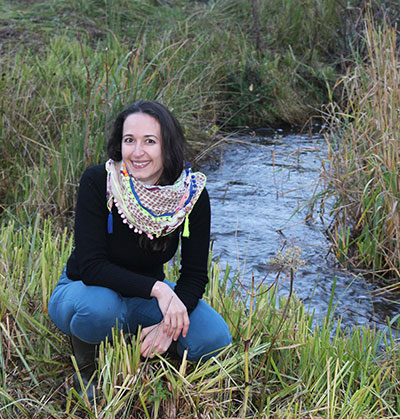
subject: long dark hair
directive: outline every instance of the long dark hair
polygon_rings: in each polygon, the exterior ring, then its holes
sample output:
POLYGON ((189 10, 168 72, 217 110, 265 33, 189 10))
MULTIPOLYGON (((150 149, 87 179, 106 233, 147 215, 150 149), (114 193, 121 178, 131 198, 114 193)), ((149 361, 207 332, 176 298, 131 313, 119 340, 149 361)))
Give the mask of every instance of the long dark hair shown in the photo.
MULTIPOLYGON (((182 173, 184 162, 184 157, 186 146, 186 140, 181 127, 179 123, 170 111, 163 105, 155 101, 145 100, 140 100, 125 108, 115 119, 110 136, 107 143, 107 149, 108 157, 115 161, 122 161, 122 156, 121 149, 122 141, 123 125, 128 116, 135 113, 144 113, 150 115, 160 123, 162 141, 161 143, 163 160, 163 171, 157 183, 159 185, 170 185, 174 183, 182 173)), ((146 235, 142 234, 139 239, 139 245, 144 249, 148 251, 165 251, 170 241, 174 239, 181 229, 179 228, 167 236, 152 240, 148 239, 146 235)))
POLYGON ((144 113, 150 115, 159 122, 161 130, 162 141, 163 171, 157 184, 162 185, 166 185, 173 184, 179 177, 183 169, 186 141, 179 123, 169 110, 161 104, 155 101, 151 101, 139 100, 126 108, 119 114, 115 120, 110 137, 107 144, 107 148, 108 156, 115 161, 121 161, 122 158, 121 149, 123 126, 124 122, 129 115, 136 113, 144 113))

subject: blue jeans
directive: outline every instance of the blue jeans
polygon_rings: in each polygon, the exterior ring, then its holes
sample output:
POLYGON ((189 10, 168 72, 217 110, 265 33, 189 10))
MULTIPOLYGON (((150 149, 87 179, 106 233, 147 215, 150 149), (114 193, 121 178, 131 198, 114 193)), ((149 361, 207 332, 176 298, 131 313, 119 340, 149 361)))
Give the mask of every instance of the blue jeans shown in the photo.
MULTIPOLYGON (((125 297, 108 288, 97 286, 87 286, 81 281, 73 281, 69 279, 64 270, 59 281, 51 296, 48 307, 48 311, 51 319, 60 330, 69 336, 72 334, 85 342, 97 344, 104 340, 108 336, 111 340, 111 329, 117 325, 125 332, 136 334, 139 324, 144 328, 158 323, 164 318, 155 298, 147 299, 136 297, 131 298, 125 297)), ((180 357, 186 348, 188 351, 188 360, 196 361, 203 357, 203 361, 214 355, 222 348, 231 343, 231 337, 228 326, 224 320, 215 310, 202 300, 199 300, 198 304, 189 317, 190 321, 189 329, 186 337, 179 336, 177 347, 180 357)), ((173 290, 176 284, 165 280, 165 281, 173 290)))

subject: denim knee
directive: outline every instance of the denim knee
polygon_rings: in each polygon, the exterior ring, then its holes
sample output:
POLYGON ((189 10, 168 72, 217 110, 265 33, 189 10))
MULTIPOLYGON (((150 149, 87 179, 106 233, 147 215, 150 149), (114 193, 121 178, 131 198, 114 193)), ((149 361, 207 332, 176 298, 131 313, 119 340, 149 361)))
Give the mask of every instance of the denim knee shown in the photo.
MULTIPOLYGON (((203 338, 202 342, 197 342, 197 345, 193 344, 188 347, 188 354, 187 358, 191 361, 196 361, 200 360, 205 361, 213 356, 217 355, 221 350, 232 342, 232 339, 228 328, 227 326, 226 330, 209 331, 207 338, 203 338)), ((182 355, 185 347, 181 347, 182 355)))
POLYGON ((71 320, 70 327, 71 333, 83 340, 90 343, 98 343, 104 340, 106 337, 111 338, 113 327, 123 328, 125 321, 125 305, 121 296, 115 292, 107 288, 101 287, 90 287, 92 292, 91 299, 79 300, 75 306, 76 310, 71 320))
POLYGON ((188 359, 192 361, 197 361, 201 359, 204 361, 215 355, 226 346, 230 344, 232 340, 229 328, 222 316, 206 303, 201 299, 190 317, 190 324, 188 333, 185 339, 180 336, 178 343, 178 351, 181 356, 184 350, 188 348, 188 359))
POLYGON ((50 317, 57 327, 63 332, 68 335, 74 334, 79 338, 90 343, 99 343, 107 336, 111 338, 111 330, 118 323, 119 327, 122 327, 125 317, 126 307, 121 296, 112 290, 104 287, 92 286, 87 286, 81 281, 72 281, 63 272, 59 282, 53 292, 49 302, 49 313, 50 317))

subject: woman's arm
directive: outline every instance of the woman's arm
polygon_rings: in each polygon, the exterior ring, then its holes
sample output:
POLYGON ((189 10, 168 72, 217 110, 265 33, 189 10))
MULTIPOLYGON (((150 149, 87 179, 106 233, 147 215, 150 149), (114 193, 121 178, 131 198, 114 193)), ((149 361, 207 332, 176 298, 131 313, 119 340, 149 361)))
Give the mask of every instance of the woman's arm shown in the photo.
MULTIPOLYGON (((149 298, 154 285, 158 279, 145 275, 141 275, 110 261, 107 245, 107 224, 108 210, 106 206, 106 172, 104 166, 95 166, 86 170, 81 179, 78 195, 75 220, 75 248, 70 264, 76 268, 78 277, 87 285, 96 285, 110 288, 124 296, 149 298)), ((130 244, 117 241, 117 246, 123 247, 130 244)))
POLYGON ((181 266, 179 279, 175 288, 175 292, 186 307, 189 313, 193 311, 204 292, 208 279, 208 261, 210 238, 210 226, 211 218, 210 203, 208 193, 206 189, 204 189, 189 216, 189 226, 190 234, 188 238, 182 237, 181 266))

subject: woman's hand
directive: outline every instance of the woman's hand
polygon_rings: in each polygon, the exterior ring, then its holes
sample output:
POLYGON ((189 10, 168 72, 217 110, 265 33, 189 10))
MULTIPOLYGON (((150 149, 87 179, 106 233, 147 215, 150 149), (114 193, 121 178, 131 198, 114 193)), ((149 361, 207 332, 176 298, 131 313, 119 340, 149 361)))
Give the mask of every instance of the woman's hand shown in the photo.
POLYGON ((172 336, 173 340, 176 341, 181 333, 183 337, 186 337, 190 322, 186 307, 175 293, 165 282, 158 281, 154 284, 150 296, 157 298, 158 304, 164 317, 163 324, 163 332, 168 334, 168 336, 172 336))
POLYGON ((153 358, 155 355, 155 353, 162 354, 166 352, 171 344, 173 338, 166 332, 164 332, 163 322, 144 328, 141 333, 140 338, 142 343, 141 348, 141 356, 146 357, 153 358))

